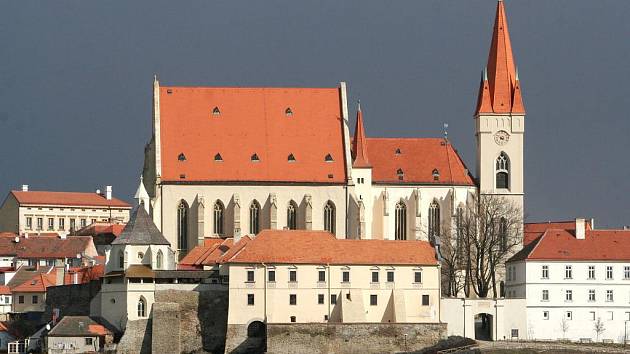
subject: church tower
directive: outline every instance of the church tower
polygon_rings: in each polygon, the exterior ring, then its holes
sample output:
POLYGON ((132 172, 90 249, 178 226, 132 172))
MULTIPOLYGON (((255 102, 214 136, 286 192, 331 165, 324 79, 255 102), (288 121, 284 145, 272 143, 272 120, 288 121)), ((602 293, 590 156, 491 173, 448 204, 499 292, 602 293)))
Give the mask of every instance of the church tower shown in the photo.
POLYGON ((523 158, 525 111, 522 99, 518 73, 513 56, 505 10, 504 1, 498 1, 490 50, 487 65, 483 71, 479 90, 478 101, 475 113, 477 148, 477 175, 479 179, 480 194, 493 194, 505 196, 523 208, 524 188, 523 168, 524 164, 523 158))

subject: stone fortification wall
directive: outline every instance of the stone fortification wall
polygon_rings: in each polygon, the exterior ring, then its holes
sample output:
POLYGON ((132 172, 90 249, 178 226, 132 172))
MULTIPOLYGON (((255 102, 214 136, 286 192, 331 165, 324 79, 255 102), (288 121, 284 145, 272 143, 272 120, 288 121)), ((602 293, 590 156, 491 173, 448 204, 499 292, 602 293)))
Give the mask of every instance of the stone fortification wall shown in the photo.
POLYGON ((52 318, 52 309, 55 308, 59 309, 61 317, 66 316, 91 316, 90 305, 92 300, 100 290, 101 286, 100 281, 93 281, 86 284, 55 286, 47 288, 45 311, 41 320, 48 323, 52 318))
MULTIPOLYGON (((446 336, 447 324, 418 323, 420 324, 366 323, 338 324, 322 324, 311 323, 307 324, 269 324, 267 328, 267 353, 271 354, 290 353, 346 354, 371 353, 385 353, 416 350, 431 346, 446 336)), ((247 325, 229 325, 226 344, 226 353, 234 354, 242 352, 246 347, 245 343, 252 340, 247 338, 247 325)))
POLYGON ((152 351, 152 345, 151 341, 152 337, 152 320, 148 319, 143 320, 129 321, 126 324, 125 332, 117 346, 116 353, 123 354, 150 354, 152 351))

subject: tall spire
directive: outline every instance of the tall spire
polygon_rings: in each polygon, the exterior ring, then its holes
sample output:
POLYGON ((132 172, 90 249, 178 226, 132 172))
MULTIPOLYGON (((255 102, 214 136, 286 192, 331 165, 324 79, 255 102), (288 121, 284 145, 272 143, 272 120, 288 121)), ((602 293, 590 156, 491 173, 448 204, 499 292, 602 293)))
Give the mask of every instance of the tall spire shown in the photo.
POLYGON ((492 39, 485 76, 482 80, 479 95, 477 109, 477 113, 523 113, 525 112, 521 96, 516 70, 508 28, 504 2, 498 1, 492 39), (517 101, 520 102, 517 106, 517 101))
POLYGON ((353 163, 353 167, 357 168, 366 167, 371 167, 368 158, 367 143, 364 130, 362 113, 359 100, 357 107, 357 115, 356 124, 353 143, 353 154, 354 158, 353 163))

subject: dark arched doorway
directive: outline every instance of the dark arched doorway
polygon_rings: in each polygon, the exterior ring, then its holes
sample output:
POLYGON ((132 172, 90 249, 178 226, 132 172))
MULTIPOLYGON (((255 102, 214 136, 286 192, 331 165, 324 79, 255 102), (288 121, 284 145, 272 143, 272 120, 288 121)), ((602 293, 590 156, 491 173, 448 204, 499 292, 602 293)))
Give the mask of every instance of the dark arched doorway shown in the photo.
POLYGON ((493 334, 493 316, 487 313, 480 313, 475 316, 475 339, 478 340, 492 341, 493 339, 492 332, 493 334))
POLYGON ((267 349, 266 342, 267 331, 266 330, 266 324, 261 321, 252 321, 247 327, 247 337, 245 341, 232 351, 232 353, 243 354, 247 353, 256 354, 260 354, 265 353, 267 349))

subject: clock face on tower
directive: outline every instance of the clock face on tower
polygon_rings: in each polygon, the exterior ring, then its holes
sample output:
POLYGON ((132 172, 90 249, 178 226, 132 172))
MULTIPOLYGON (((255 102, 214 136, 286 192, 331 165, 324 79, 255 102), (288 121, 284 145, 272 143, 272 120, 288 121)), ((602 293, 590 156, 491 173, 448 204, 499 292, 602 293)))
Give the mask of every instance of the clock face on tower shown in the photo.
POLYGON ((494 136, 495 143, 498 145, 504 145, 508 143, 510 136, 506 131, 501 130, 501 131, 496 132, 494 136))

